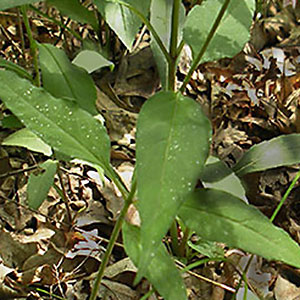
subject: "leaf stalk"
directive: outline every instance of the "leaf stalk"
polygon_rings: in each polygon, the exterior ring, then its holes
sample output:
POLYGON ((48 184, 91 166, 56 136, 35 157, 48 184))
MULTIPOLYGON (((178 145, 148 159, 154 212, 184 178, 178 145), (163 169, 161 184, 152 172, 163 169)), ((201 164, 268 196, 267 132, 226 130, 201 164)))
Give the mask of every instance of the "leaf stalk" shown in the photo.
POLYGON ((115 243, 119 235, 125 217, 128 209, 133 200, 136 190, 136 180, 134 179, 132 183, 132 186, 129 194, 125 201, 125 203, 122 209, 117 221, 115 225, 112 233, 105 253, 99 269, 97 275, 89 300, 96 300, 98 292, 104 273, 105 269, 107 265, 111 254, 115 243))
MULTIPOLYGON (((116 2, 126 7, 134 12, 142 21, 147 27, 153 36, 159 47, 163 53, 168 63, 171 63, 171 57, 164 45, 157 32, 152 25, 148 19, 137 9, 131 5, 127 3, 120 0, 116 0, 116 2)), ((177 1, 179 0, 175 0, 177 1)))
POLYGON ((179 17, 179 12, 181 0, 174 0, 173 4, 172 17, 172 25, 170 47, 169 51, 171 59, 168 62, 168 72, 169 70, 168 79, 168 89, 174 91, 175 91, 175 87, 176 77, 175 78, 176 70, 176 63, 178 56, 177 46, 178 42, 179 17))
POLYGON ((31 28, 27 14, 27 5, 22 5, 20 8, 26 30, 28 36, 30 47, 30 51, 33 58, 33 62, 34 68, 36 75, 34 80, 37 87, 39 87, 41 86, 40 75, 38 59, 37 45, 33 37, 31 28))

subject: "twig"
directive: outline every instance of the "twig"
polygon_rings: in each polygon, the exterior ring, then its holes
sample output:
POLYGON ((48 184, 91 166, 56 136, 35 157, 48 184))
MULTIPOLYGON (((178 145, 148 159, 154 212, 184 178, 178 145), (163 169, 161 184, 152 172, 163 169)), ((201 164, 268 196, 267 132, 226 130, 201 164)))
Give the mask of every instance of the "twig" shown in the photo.
POLYGON ((29 167, 25 169, 20 169, 13 171, 1 174, 0 175, 0 179, 3 179, 8 177, 13 176, 24 173, 30 171, 34 170, 39 168, 39 165, 36 165, 29 167))
MULTIPOLYGON (((189 274, 202 280, 212 284, 228 291, 232 293, 235 293, 235 289, 231 287, 221 283, 215 281, 205 277, 192 271, 187 271, 189 274)), ((175 262, 178 266, 181 269, 185 268, 185 265, 179 261, 177 260, 175 260, 175 262)))

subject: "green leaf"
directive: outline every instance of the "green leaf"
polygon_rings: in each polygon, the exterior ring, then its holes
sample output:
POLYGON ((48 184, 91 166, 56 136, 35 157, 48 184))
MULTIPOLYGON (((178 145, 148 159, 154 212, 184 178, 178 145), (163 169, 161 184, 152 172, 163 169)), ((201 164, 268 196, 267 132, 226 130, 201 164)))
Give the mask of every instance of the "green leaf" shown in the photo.
POLYGON ((52 152, 51 147, 50 147, 45 143, 35 134, 28 129, 24 128, 18 131, 17 131, 6 138, 4 140, 1 145, 12 146, 17 146, 24 147, 27 149, 41 153, 42 153, 47 156, 51 156, 52 152))
POLYGON ((300 162, 300 134, 283 135, 264 142, 255 145, 248 150, 233 168, 234 172, 239 176, 242 176, 248 173, 265 170, 271 168, 273 168, 295 164, 300 162))
POLYGON ((97 114, 95 103, 97 95, 95 86, 93 81, 86 71, 81 68, 74 65, 70 62, 63 50, 49 44, 39 44, 39 54, 44 88, 57 98, 65 98, 77 102, 81 108, 92 114, 97 114))
POLYGON ((89 50, 83 50, 76 56, 72 62, 75 65, 84 69, 89 73, 90 73, 101 68, 108 66, 112 69, 115 65, 110 61, 105 58, 99 53, 95 51, 89 50))
MULTIPOLYGON (((186 290, 181 276, 175 265, 162 243, 159 243, 156 255, 152 260, 148 266, 145 272, 145 277, 153 284, 155 288, 165 300, 182 300, 187 299, 186 290), (169 278, 166 281, 166 275, 169 278)), ((122 231, 124 240, 124 244, 126 252, 136 266, 139 262, 142 251, 140 240, 140 231, 138 227, 129 224, 125 222, 123 225, 123 229, 122 231)))
MULTIPOLYGON (((216 60, 226 56, 231 57, 238 53, 249 39, 250 33, 250 28, 252 21, 252 17, 255 7, 255 0, 231 0, 223 18, 202 59, 204 61, 216 60)), ((202 2, 201 6, 195 6, 189 14, 184 27, 184 39, 192 48, 194 55, 198 53, 202 47, 216 19, 225 0, 211 0, 202 2)))
POLYGON ((227 192, 231 193, 237 197, 242 199, 247 202, 244 188, 238 176, 221 161, 217 158, 211 156, 208 159, 201 175, 200 178, 206 188, 213 188, 227 192))
POLYGON ((236 247, 264 257, 269 260, 279 260, 299 268, 300 266, 300 249, 296 242, 292 240, 284 230, 275 226, 257 209, 245 203, 238 198, 230 194, 221 191, 210 189, 201 189, 189 195, 186 201, 181 207, 179 214, 188 227, 195 231, 201 237, 208 240, 225 243, 231 247, 236 247))
POLYGON ((58 161, 48 160, 41 164, 41 168, 45 171, 37 175, 31 174, 29 177, 27 189, 27 199, 29 207, 33 209, 38 209, 43 202, 47 197, 50 188, 53 184, 54 180, 54 175, 56 174, 58 161))
POLYGON ((194 188, 197 179, 201 172, 209 151, 210 123, 202 111, 200 106, 194 100, 172 92, 162 92, 155 95, 146 102, 142 108, 138 119, 136 152, 137 164, 137 185, 140 213, 142 222, 141 229, 141 241, 143 249, 139 265, 140 276, 155 253, 157 247, 165 234, 187 194, 194 188))
MULTIPOLYGON (((102 16, 115 33, 128 49, 131 49, 134 40, 139 29, 142 24, 141 20, 128 8, 123 6, 122 4, 116 3, 119 1, 105 0, 93 0, 102 16)), ((122 0, 125 2, 133 6, 143 14, 147 16, 149 12, 150 0, 122 0)))
MULTIPOLYGON (((164 45, 168 50, 170 46, 172 18, 173 5, 173 1, 160 0, 156 0, 151 2, 150 13, 150 21, 152 25, 158 34, 164 45)), ((160 76, 162 87, 165 88, 167 83, 168 69, 167 62, 162 52, 157 43, 154 39, 151 39, 151 49, 153 53, 160 76)), ((180 7, 180 13, 178 33, 178 45, 182 39, 182 30, 185 19, 185 10, 183 5, 181 2, 180 7)))
POLYGON ((0 98, 5 104, 20 120, 27 127, 36 134, 56 151, 63 153, 69 157, 76 158, 91 162, 99 165, 106 170, 109 169, 110 143, 105 127, 88 113, 80 108, 75 102, 61 99, 57 99, 52 96, 43 89, 34 86, 26 80, 19 78, 15 73, 8 71, 0 70, 0 98))
POLYGON ((31 81, 33 81, 33 79, 31 75, 23 68, 12 62, 6 60, 0 57, 0 67, 7 68, 5 69, 13 71, 15 72, 20 76, 25 78, 31 81))
POLYGON ((201 180, 202 180, 208 183, 216 182, 221 180, 230 175, 230 174, 234 172, 228 167, 227 167, 225 163, 217 158, 212 156, 210 156, 207 160, 202 173, 201 176, 201 180))
POLYGON ((40 0, 1 0, 0 6, 0 10, 4 10, 18 6, 22 5, 29 4, 37 2, 43 2, 40 0))
POLYGON ((47 3, 56 7, 62 14, 67 16, 72 19, 79 22, 79 23, 83 23, 90 24, 97 32, 98 28, 98 22, 93 11, 88 10, 87 8, 80 4, 81 3, 77 0, 47 0, 47 3))

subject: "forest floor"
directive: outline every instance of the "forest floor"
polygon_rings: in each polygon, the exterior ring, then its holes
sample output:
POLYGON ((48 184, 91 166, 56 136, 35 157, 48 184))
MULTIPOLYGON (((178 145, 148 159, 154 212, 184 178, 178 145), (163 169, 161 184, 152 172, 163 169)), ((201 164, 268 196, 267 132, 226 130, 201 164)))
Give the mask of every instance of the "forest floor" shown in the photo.
MULTIPOLYGON (((0 152, 0 299, 88 299, 95 277, 115 223, 124 201, 116 188, 109 180, 101 178, 95 169, 79 162, 61 163, 48 197, 38 210, 29 209, 27 202, 27 189, 29 174, 36 171, 38 164, 47 160, 46 156, 26 148, 1 145, 0 152)), ((300 77, 300 5, 283 9, 270 5, 267 10, 253 25, 250 42, 243 51, 234 57, 200 65, 185 92, 200 103, 212 122, 214 131, 212 153, 217 154, 230 168, 253 145, 280 135, 300 131, 299 111, 300 77)), ((117 66, 114 71, 93 72, 93 76, 98 88, 97 108, 104 118, 111 140, 111 159, 116 170, 128 185, 133 172, 135 159, 135 126, 140 107, 159 87, 159 79, 149 46, 148 35, 142 30, 133 53, 129 54, 115 36, 111 35, 112 52, 117 66)), ((256 256, 249 262, 251 256, 237 249, 230 249, 223 245, 216 245, 215 251, 219 251, 236 264, 210 262, 183 274, 190 299, 209 300, 232 299, 232 293, 238 284, 241 270, 249 263, 248 280, 249 286, 248 299, 275 299, 279 300, 300 299, 300 272, 282 264, 266 261, 256 256)), ((152 288, 145 279, 137 286, 132 285, 137 270, 126 254, 120 237, 116 245, 99 292, 99 299, 129 300, 140 299, 152 288)), ((298 165, 255 173, 243 178, 248 202, 256 206, 267 216, 271 214, 298 171, 298 165)), ((0 12, 0 52, 2 57, 28 69, 32 69, 32 60, 27 38, 18 24, 20 15, 16 9, 0 12)), ((82 44, 68 32, 44 17, 32 12, 29 16, 34 37, 39 43, 49 43, 64 49, 72 60, 82 44)), ((275 224, 285 229, 299 244, 300 240, 300 199, 298 182, 275 224)), ((16 131, 10 112, 0 103, 1 142, 16 131)), ((91 28, 71 21, 68 25, 87 39, 96 40, 91 28)), ((186 72, 185 65, 190 58, 184 56, 178 70, 178 81, 186 72)), ((52 16, 67 22, 57 11, 43 7, 52 16)), ((206 257, 196 251, 192 261, 206 257)), ((241 288, 236 299, 242 299, 245 289, 241 288)), ((127 217, 135 220, 137 212, 133 211, 127 217)), ((154 293, 148 299, 162 299, 154 293)), ((178 267, 188 262, 177 260, 178 267)), ((169 240, 167 236, 165 245, 169 246, 169 240)))

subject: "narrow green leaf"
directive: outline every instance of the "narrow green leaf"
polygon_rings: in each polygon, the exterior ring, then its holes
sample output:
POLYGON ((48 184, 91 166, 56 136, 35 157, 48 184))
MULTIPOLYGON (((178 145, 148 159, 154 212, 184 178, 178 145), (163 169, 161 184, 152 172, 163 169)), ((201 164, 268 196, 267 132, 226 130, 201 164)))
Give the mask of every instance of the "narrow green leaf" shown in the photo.
POLYGON ((242 176, 248 173, 265 170, 271 168, 273 168, 295 164, 300 162, 300 134, 292 134, 288 135, 283 135, 261 143, 255 145, 248 150, 233 168, 234 172, 239 176, 242 176))
POLYGON ((186 196, 194 187, 208 154, 210 133, 210 124, 198 104, 191 99, 172 92, 161 92, 149 99, 143 106, 138 119, 137 130, 137 143, 136 147, 139 209, 142 221, 141 230, 141 241, 143 249, 139 265, 139 274, 143 276, 143 271, 155 253, 157 247, 170 225, 186 196))
POLYGON ((20 76, 25 78, 31 81, 33 81, 33 79, 31 75, 23 68, 12 62, 6 60, 0 57, 0 67, 7 68, 5 69, 13 71, 15 72, 20 76))
POLYGON ((105 127, 97 120, 84 110, 80 109, 76 103, 66 100, 54 98, 43 89, 33 86, 29 81, 19 78, 15 73, 8 71, 0 70, 0 98, 5 104, 20 120, 25 125, 56 151, 63 153, 69 157, 81 159, 93 163, 97 164, 107 170, 109 165, 110 142, 105 127))
POLYGON ((84 69, 89 73, 90 73, 101 68, 108 66, 112 69, 115 65, 110 61, 105 58, 99 53, 95 51, 89 50, 83 50, 76 56, 72 62, 75 65, 84 69))
POLYGON ((27 128, 23 128, 10 135, 6 138, 4 140, 1 145, 13 146, 17 146, 24 147, 27 149, 41 153, 42 153, 47 156, 51 156, 52 152, 51 147, 50 147, 45 143, 35 134, 28 129, 27 128))
MULTIPOLYGON (((182 300, 187 299, 186 290, 181 276, 175 265, 162 243, 158 245, 157 253, 148 266, 145 272, 145 277, 149 280, 164 299, 169 300, 182 300), (169 278, 166 281, 166 275, 169 278)), ((123 225, 123 229, 122 231, 124 240, 124 244, 126 252, 136 266, 139 262, 142 251, 140 240, 140 231, 138 227, 129 224, 125 222, 123 225)))
POLYGON ((50 188, 53 184, 54 180, 54 175, 56 174, 58 161, 48 160, 40 165, 44 171, 38 175, 31 174, 29 177, 27 189, 27 199, 29 207, 33 209, 38 209, 43 202, 47 197, 50 188))
MULTIPOLYGON (((119 38, 129 50, 130 48, 131 50, 132 44, 139 29, 142 23, 140 19, 129 9, 123 6, 116 1, 108 0, 93 0, 102 16, 106 21, 119 38)), ((125 2, 133 6, 134 7, 146 16, 148 15, 149 11, 150 4, 150 0, 122 0, 125 2)))
POLYGON ((0 6, 0 10, 4 10, 18 6, 22 5, 29 4, 37 2, 42 2, 42 0, 1 0, 0 6))
POLYGON ((44 88, 57 98, 66 98, 78 103, 81 108, 92 114, 98 114, 95 105, 97 95, 95 86, 93 81, 86 71, 79 67, 72 64, 66 55, 63 50, 49 44, 39 44, 39 54, 44 88))
POLYGON ((47 3, 56 7, 62 14, 67 16, 72 19, 81 23, 84 23, 89 24, 96 30, 98 30, 98 22, 95 16, 94 12, 89 10, 85 7, 77 0, 47 0, 47 3))
POLYGON ((238 198, 230 194, 221 191, 210 189, 201 189, 189 195, 186 202, 182 205, 179 214, 188 227, 197 232, 200 237, 208 240, 226 243, 229 247, 236 247, 264 257, 269 260, 279 260, 299 268, 300 266, 300 249, 296 242, 292 240, 284 230, 275 226, 257 209, 245 203, 238 198))
MULTIPOLYGON (((226 56, 233 56, 238 53, 249 39, 250 33, 250 28, 252 21, 252 17, 255 7, 255 0, 231 0, 227 10, 223 18, 202 59, 204 61, 216 60, 226 56)), ((184 27, 184 39, 191 47, 194 54, 198 53, 202 47, 214 23, 225 0, 208 0, 210 1, 205 1, 199 6, 195 6, 189 14, 184 27)))

